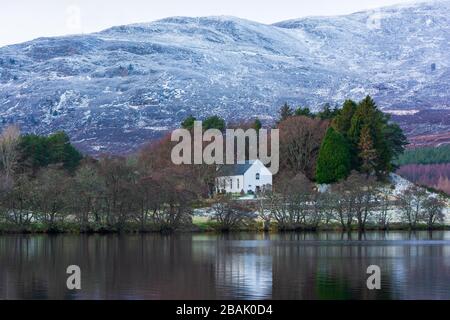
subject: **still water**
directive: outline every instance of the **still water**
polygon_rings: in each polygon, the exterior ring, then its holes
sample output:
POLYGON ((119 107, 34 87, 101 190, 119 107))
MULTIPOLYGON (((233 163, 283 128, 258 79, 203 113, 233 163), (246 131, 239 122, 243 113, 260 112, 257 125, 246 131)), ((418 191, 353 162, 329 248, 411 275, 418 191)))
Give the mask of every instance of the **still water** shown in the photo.
POLYGON ((419 232, 415 233, 401 232, 380 233, 370 232, 363 235, 334 233, 270 234, 234 234, 226 235, 204 234, 185 234, 165 236, 153 234, 145 235, 62 235, 58 236, 36 235, 0 236, 0 299, 450 299, 450 232, 419 232), (70 265, 78 265, 81 269, 81 291, 69 291, 66 286, 66 268, 70 265), (368 291, 366 284, 367 277, 366 270, 369 265, 378 265, 381 269, 381 291, 368 291))

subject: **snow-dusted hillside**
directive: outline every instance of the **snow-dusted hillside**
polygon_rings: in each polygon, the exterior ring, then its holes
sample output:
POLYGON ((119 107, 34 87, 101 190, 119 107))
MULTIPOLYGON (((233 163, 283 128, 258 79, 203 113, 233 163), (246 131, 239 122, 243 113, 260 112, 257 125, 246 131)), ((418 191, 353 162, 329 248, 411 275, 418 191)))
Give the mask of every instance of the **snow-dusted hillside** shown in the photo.
POLYGON ((319 108, 324 103, 340 103, 346 98, 360 99, 367 94, 373 95, 380 105, 390 110, 441 108, 450 108, 450 1, 436 1, 428 3, 400 6, 336 17, 307 18, 267 25, 231 17, 169 18, 151 23, 115 27, 96 34, 38 39, 26 43, 0 48, 0 126, 16 122, 27 132, 47 133, 57 130, 66 130, 76 142, 90 152, 127 151, 175 126, 187 115, 205 116, 219 114, 229 119, 240 119, 258 116, 263 119, 272 119, 283 102, 319 108))

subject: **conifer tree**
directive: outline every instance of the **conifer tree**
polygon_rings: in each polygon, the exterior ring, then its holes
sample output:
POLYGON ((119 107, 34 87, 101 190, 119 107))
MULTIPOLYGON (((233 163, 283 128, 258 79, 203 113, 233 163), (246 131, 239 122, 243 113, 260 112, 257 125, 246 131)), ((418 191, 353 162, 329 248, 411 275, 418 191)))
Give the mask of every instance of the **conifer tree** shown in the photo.
POLYGON ((373 142, 376 146, 378 138, 381 136, 381 117, 382 115, 377 108, 376 104, 370 96, 368 96, 359 103, 352 118, 350 128, 348 132, 348 137, 356 144, 358 144, 361 134, 363 127, 368 126, 372 136, 373 142))
POLYGON ((346 178, 350 172, 351 166, 351 156, 349 146, 345 138, 338 132, 331 127, 330 127, 327 132, 321 146, 318 158, 316 172, 316 181, 319 183, 333 183, 346 178))
POLYGON ((203 121, 203 128, 204 130, 215 129, 222 131, 222 132, 225 131, 226 124, 224 119, 221 118, 217 116, 211 116, 203 121))
POLYGON ((329 103, 326 103, 323 107, 322 111, 321 111, 316 115, 322 120, 330 120, 336 117, 339 112, 339 109, 336 107, 332 109, 329 103))
POLYGON ((354 101, 350 100, 346 100, 343 105, 343 107, 333 121, 332 126, 339 132, 346 137, 347 137, 349 131, 351 127, 351 123, 357 107, 357 105, 354 101))
POLYGON ((257 117, 254 122, 252 127, 258 132, 262 127, 262 123, 261 122, 257 117))
POLYGON ((392 157, 390 154, 388 145, 383 133, 383 130, 387 124, 386 119, 381 111, 377 107, 373 99, 369 96, 368 96, 359 103, 353 116, 348 134, 348 138, 352 146, 352 151, 353 155, 352 162, 352 167, 358 170, 361 170, 361 160, 359 156, 360 152, 359 145, 363 128, 367 127, 372 143, 377 155, 376 168, 377 173, 388 171, 390 166, 390 161, 392 157))
POLYGON ((279 115, 280 115, 279 122, 281 122, 285 120, 294 115, 294 112, 292 108, 286 103, 280 108, 279 115))
POLYGON ((194 126, 194 122, 196 121, 196 118, 191 115, 190 114, 181 124, 181 125, 183 129, 192 130, 194 126))
POLYGON ((316 117, 315 116, 308 107, 303 107, 305 108, 300 107, 296 109, 295 114, 297 116, 304 116, 312 118, 316 117))
POLYGON ((376 167, 377 151, 374 149, 369 126, 364 126, 361 132, 360 140, 358 145, 359 153, 359 158, 361 162, 361 172, 365 173, 370 174, 374 172, 376 167))

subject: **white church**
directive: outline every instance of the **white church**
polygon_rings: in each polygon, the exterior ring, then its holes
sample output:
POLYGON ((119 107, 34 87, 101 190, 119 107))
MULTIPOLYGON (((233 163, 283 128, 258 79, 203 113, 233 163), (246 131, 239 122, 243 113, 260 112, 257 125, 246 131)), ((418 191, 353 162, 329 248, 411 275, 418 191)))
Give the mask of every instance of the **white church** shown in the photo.
POLYGON ((255 160, 251 161, 247 161, 243 164, 225 165, 219 167, 216 176, 216 193, 240 193, 242 192, 247 193, 251 192, 255 193, 272 188, 272 172, 259 160, 255 160))

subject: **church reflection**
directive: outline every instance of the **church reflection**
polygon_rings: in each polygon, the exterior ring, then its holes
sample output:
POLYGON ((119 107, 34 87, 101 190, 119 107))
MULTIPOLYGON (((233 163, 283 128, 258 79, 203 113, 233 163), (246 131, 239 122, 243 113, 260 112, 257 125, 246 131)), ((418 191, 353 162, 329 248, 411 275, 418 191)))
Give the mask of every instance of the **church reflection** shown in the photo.
POLYGON ((450 299, 450 234, 446 232, 433 233, 432 239, 425 233, 414 234, 402 233, 368 233, 364 235, 331 233, 301 234, 239 234, 219 235, 211 234, 150 235, 35 236, 0 236, 0 299, 245 299, 450 299), (82 271, 82 291, 70 291, 66 289, 66 267, 73 264, 79 265, 82 271), (367 267, 374 264, 380 266, 382 273, 382 290, 369 291, 366 286, 367 267))

